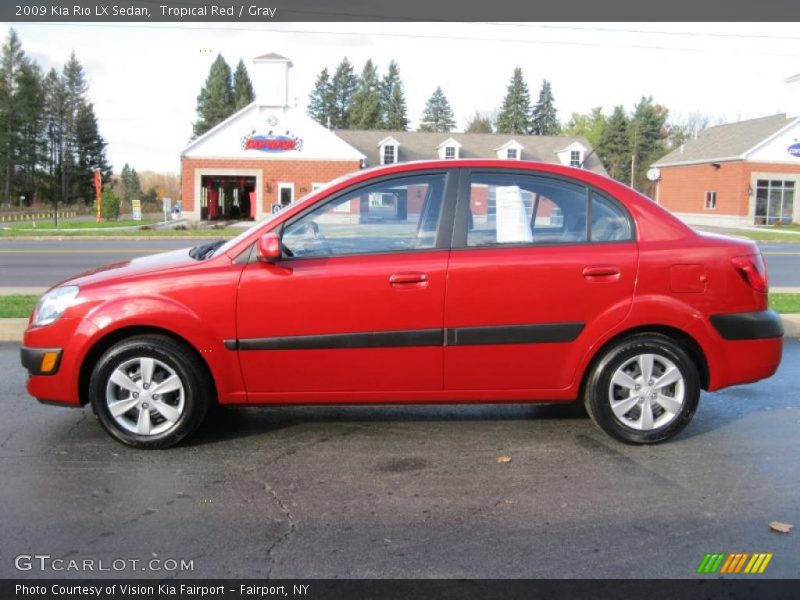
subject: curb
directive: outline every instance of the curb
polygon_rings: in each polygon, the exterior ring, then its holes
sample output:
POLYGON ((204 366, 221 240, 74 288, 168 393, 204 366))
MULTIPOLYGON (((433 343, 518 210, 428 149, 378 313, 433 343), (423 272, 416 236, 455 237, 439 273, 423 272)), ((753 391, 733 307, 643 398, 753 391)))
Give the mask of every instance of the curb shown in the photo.
MULTIPOLYGON (((0 318, 0 342, 21 342, 23 335, 28 323, 28 318, 0 318)), ((784 328, 784 338, 800 338, 800 314, 785 314, 781 316, 784 328)))

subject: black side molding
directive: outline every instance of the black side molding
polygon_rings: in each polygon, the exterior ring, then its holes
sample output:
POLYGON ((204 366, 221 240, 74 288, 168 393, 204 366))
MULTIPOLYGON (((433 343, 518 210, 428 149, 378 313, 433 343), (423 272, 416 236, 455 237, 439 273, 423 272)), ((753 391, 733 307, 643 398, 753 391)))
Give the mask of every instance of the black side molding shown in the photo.
POLYGON ((498 326, 487 326, 452 328, 446 329, 446 346, 452 346, 503 344, 554 343, 574 341, 584 328, 584 323, 575 322, 498 326))
POLYGON ((780 316, 772 310, 712 315, 710 321, 720 335, 726 340, 751 340, 777 338, 784 336, 783 324, 780 316))
POLYGON ((238 340, 238 350, 290 350, 367 348, 400 347, 441 346, 443 341, 442 329, 412 330, 334 334, 311 335, 299 336, 243 339, 238 340))
POLYGON ((224 345, 229 350, 288 350, 410 347, 490 345, 573 342, 583 330, 585 324, 580 322, 568 322, 566 323, 550 323, 430 329, 347 333, 224 340, 224 345))

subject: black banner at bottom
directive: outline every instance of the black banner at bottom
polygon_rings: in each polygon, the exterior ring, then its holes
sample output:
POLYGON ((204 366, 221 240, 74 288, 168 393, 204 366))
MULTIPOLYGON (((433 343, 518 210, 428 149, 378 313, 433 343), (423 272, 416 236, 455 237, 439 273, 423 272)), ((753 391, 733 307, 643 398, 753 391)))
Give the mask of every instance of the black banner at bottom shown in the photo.
POLYGON ((42 600, 83 600, 92 598, 106 600, 212 600, 290 599, 297 600, 403 600, 418 599, 474 600, 560 599, 593 599, 646 598, 650 600, 749 599, 794 600, 800 596, 800 580, 732 580, 710 579, 662 580, 437 580, 322 580, 318 579, 296 580, 115 580, 111 579, 59 580, 0 580, 0 598, 4 600, 19 599, 42 600))

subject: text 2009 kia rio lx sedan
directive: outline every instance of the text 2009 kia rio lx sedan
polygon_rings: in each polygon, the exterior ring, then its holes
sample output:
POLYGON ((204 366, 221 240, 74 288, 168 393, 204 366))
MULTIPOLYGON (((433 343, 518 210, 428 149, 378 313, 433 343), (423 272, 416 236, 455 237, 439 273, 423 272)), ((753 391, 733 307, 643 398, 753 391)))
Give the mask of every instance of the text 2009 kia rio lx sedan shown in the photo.
POLYGON ((768 308, 765 266, 757 246, 750 241, 694 232, 655 203, 619 183, 583 170, 533 162, 452 160, 394 165, 362 171, 329 184, 233 239, 115 264, 75 277, 51 289, 39 301, 24 337, 21 360, 30 373, 27 390, 41 401, 79 407, 89 402, 103 427, 118 441, 144 448, 169 447, 194 431, 212 405, 491 402, 584 402, 594 422, 612 437, 637 444, 665 441, 686 426, 698 406, 699 393, 772 376, 781 361, 783 329, 779 317, 768 308))

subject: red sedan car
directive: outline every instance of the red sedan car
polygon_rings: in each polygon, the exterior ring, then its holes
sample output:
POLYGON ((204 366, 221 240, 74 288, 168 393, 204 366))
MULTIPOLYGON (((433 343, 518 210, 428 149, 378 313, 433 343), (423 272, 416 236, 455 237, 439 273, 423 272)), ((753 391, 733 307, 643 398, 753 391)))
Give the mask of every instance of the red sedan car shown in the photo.
POLYGON ((394 165, 358 172, 313 193, 233 239, 106 266, 59 284, 42 297, 30 319, 20 356, 30 375, 26 389, 40 401, 79 407, 89 402, 103 427, 118 441, 145 449, 172 446, 197 428, 212 405, 491 402, 584 402, 596 425, 625 443, 652 443, 666 440, 684 428, 696 410, 701 388, 709 391, 770 377, 780 364, 783 332, 780 318, 768 308, 766 267, 755 243, 694 231, 650 200, 612 180, 584 170, 532 162, 452 160, 394 165))

